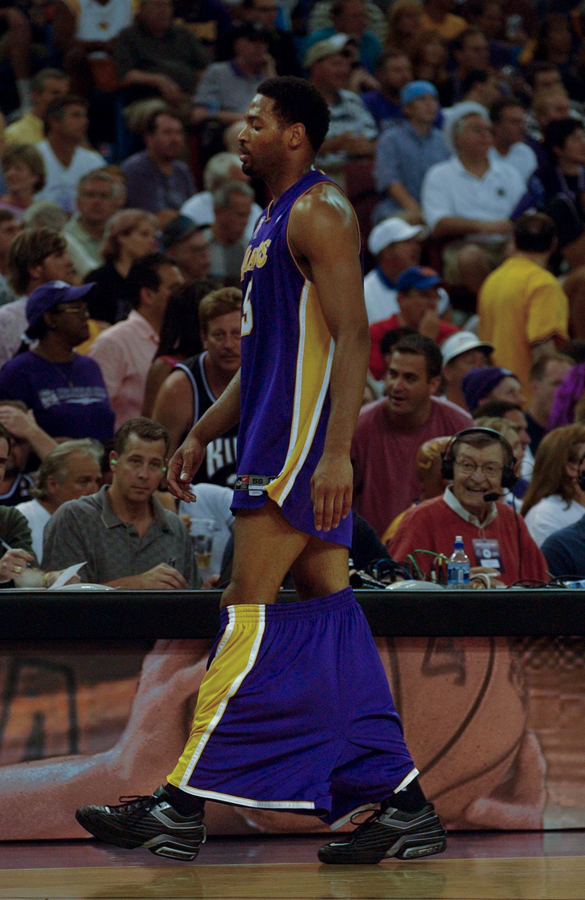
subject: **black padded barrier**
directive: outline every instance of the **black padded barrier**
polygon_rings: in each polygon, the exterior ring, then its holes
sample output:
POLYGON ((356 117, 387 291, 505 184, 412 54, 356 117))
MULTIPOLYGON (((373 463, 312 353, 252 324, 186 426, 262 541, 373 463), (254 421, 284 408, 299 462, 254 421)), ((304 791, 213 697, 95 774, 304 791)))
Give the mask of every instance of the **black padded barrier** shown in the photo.
MULTIPOLYGON (((147 640, 161 638, 213 638, 218 630, 220 591, 179 592, 101 591, 24 591, 2 590, 0 594, 0 641, 93 640, 147 640)), ((585 636, 585 591, 567 589, 529 588, 500 590, 356 591, 356 597, 362 606, 375 636, 523 636, 562 635, 585 636)), ((280 599, 293 602, 297 596, 292 592, 281 592, 280 599)))

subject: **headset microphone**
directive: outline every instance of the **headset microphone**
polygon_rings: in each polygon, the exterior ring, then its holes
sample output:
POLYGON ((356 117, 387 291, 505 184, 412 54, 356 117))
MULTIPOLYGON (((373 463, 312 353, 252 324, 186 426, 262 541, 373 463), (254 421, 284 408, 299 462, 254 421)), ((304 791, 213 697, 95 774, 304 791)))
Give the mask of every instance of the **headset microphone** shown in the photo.
POLYGON ((501 498, 501 494, 497 492, 491 492, 483 495, 483 499, 485 502, 489 502, 496 501, 501 498))

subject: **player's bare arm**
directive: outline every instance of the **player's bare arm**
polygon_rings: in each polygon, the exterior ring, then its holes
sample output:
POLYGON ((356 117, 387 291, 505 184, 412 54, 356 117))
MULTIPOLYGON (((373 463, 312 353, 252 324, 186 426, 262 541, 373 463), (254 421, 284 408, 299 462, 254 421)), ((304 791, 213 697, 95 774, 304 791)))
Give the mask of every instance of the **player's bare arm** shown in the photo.
POLYGON ((291 249, 304 274, 315 284, 324 318, 335 343, 330 386, 331 410, 327 428, 323 455, 313 475, 311 486, 316 528, 328 531, 349 514, 352 501, 353 477, 350 456, 351 441, 362 402, 370 349, 369 331, 363 293, 363 280, 360 259, 360 237, 354 213, 346 198, 332 185, 324 184, 315 187, 295 205, 290 217, 289 238, 291 249))
POLYGON ((168 487, 172 494, 180 500, 192 503, 196 498, 189 486, 205 457, 205 449, 208 443, 222 435, 239 422, 240 414, 240 374, 239 369, 228 387, 192 428, 183 443, 176 451, 169 464, 168 487))

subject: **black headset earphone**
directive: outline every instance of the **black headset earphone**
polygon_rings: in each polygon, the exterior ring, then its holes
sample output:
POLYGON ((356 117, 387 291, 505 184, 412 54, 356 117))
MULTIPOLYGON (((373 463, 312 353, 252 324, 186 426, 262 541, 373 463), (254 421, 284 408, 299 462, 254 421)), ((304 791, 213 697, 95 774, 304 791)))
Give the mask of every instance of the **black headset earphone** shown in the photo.
MULTIPOLYGON (((507 460, 502 471, 501 484, 502 488, 511 489, 516 485, 518 478, 514 472, 516 461, 511 445, 502 434, 495 429, 477 426, 464 429, 454 435, 442 453, 441 475, 443 479, 451 481, 454 477, 454 464, 457 445, 467 437, 473 434, 483 435, 501 443, 504 448, 507 460)), ((585 472, 583 478, 583 487, 585 490, 585 472)))

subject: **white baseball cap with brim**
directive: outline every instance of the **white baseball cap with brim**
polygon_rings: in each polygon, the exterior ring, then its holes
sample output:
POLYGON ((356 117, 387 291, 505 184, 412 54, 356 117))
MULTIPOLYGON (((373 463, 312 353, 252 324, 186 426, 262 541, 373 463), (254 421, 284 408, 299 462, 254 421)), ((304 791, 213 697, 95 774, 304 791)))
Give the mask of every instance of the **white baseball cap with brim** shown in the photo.
POLYGON ((453 139, 453 132, 456 125, 464 118, 471 115, 480 115, 486 122, 490 123, 489 111, 480 103, 473 101, 463 101, 443 110, 444 125, 443 126, 443 132, 444 142, 454 154, 456 150, 453 139))
POLYGON ((424 227, 410 225, 404 220, 398 217, 392 217, 384 220, 374 227, 368 239, 368 249, 373 256, 377 256, 386 246, 403 241, 412 239, 416 237, 421 237, 424 231, 424 227))
POLYGON ((356 43, 354 38, 346 34, 340 33, 336 33, 328 38, 318 41, 308 48, 305 54, 303 62, 303 68, 310 69, 312 65, 322 60, 339 53, 344 49, 349 42, 356 43))
POLYGON ((441 351, 443 359, 443 365, 445 365, 456 357, 468 351, 475 349, 482 349, 488 354, 492 352, 494 348, 492 344, 480 340, 473 332, 467 331, 460 331, 453 334, 446 339, 441 346, 441 351))

